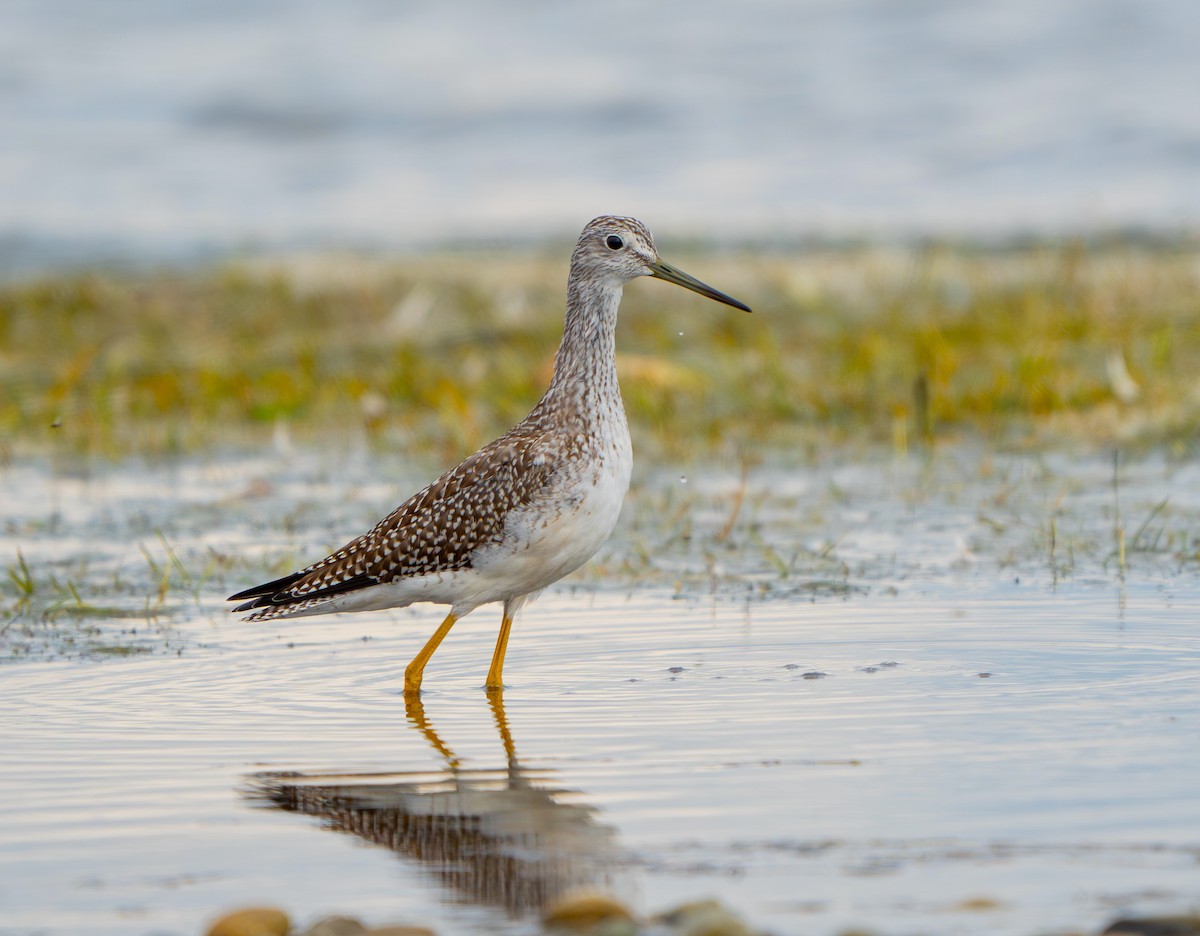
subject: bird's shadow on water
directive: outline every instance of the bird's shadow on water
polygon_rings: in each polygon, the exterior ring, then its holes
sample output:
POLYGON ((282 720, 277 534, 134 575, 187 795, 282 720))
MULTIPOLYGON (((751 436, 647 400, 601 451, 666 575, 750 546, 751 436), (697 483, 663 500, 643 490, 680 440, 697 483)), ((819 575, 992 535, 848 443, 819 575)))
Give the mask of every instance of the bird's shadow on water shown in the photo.
POLYGON ((262 772, 252 776, 244 794, 265 805, 321 817, 325 829, 351 833, 418 863, 457 900, 500 909, 515 917, 542 910, 566 892, 583 886, 613 890, 621 863, 614 830, 597 819, 597 809, 579 800, 579 794, 554 786, 555 770, 529 768, 520 763, 508 724, 501 692, 488 695, 505 760, 502 766, 467 769, 431 724, 418 697, 406 700, 407 723, 435 749, 445 765, 442 769, 394 773, 262 772))

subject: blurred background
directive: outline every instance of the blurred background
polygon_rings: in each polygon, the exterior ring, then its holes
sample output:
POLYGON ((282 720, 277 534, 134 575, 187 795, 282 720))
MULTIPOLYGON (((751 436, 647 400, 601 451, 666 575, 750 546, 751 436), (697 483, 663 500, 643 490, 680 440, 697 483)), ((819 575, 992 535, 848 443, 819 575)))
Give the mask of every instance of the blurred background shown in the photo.
POLYGON ((713 243, 926 236, 994 239, 1101 231, 1171 232, 1194 228, 1200 217, 1199 5, 1189 0, 778 0, 560 3, 547 0, 435 2, 231 0, 4 0, 0 38, 0 245, 6 270, 119 261, 188 261, 252 249, 346 246, 414 249, 455 243, 526 244, 574 234, 595 213, 635 213, 657 232, 713 243))
POLYGON ((590 4, 543 0, 0 0, 0 711, 0 749, 17 769, 0 770, 0 936, 192 934, 223 909, 271 902, 305 921, 330 913, 433 925, 443 936, 534 932, 506 897, 550 890, 537 837, 557 822, 580 848, 564 853, 603 882, 614 849, 638 913, 714 897, 771 932, 1019 936, 1100 931, 1120 915, 1197 912, 1200 631, 1200 1, 1188 0, 618 0, 590 4), (751 316, 658 283, 632 285, 622 303, 617 365, 637 456, 622 523, 593 563, 524 613, 510 653, 509 712, 477 693, 498 623, 490 610, 461 625, 435 660, 428 713, 401 705, 398 673, 436 621, 430 608, 251 627, 228 614, 223 597, 330 553, 428 480, 522 418, 546 387, 560 334, 568 252, 584 222, 604 212, 643 218, 670 261, 755 308, 751 316), (390 830, 417 814, 483 833, 446 852, 395 836, 393 855, 235 795, 262 769, 287 772, 255 784, 278 806, 308 808, 283 777, 395 778, 390 830), (460 760, 480 783, 451 798, 460 760))

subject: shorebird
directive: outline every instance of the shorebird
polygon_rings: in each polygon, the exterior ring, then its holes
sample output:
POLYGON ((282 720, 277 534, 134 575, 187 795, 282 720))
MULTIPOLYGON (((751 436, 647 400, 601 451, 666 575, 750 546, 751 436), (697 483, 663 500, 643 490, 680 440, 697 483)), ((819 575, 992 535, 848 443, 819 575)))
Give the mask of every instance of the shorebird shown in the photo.
POLYGON ((502 670, 514 615, 527 600, 585 563, 611 535, 628 488, 632 461, 631 444, 615 364, 615 328, 623 286, 642 275, 664 280, 749 313, 750 307, 660 260, 651 234, 641 222, 629 217, 601 216, 586 224, 571 255, 564 331, 548 390, 520 423, 412 496, 370 530, 323 559, 295 573, 230 596, 249 622, 337 612, 379 610, 426 602, 450 605, 448 615, 405 670, 404 695, 418 696, 425 666, 456 621, 485 603, 503 602, 502 622, 485 686, 490 692, 503 689, 502 670))

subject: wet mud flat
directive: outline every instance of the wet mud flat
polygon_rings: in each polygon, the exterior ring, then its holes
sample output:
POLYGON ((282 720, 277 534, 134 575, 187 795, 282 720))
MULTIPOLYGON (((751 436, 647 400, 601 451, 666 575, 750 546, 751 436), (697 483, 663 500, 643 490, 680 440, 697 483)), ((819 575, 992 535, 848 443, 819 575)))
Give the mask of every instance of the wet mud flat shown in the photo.
POLYGON ((1095 455, 1001 454, 963 446, 925 458, 880 456, 799 466, 769 459, 751 468, 690 465, 641 475, 614 540, 593 565, 528 608, 515 628, 501 700, 480 690, 499 618, 487 607, 464 619, 430 666, 421 706, 404 704, 401 670, 438 620, 436 608, 245 626, 224 612, 223 595, 338 544, 419 483, 424 467, 378 456, 195 457, 168 464, 70 467, 18 460, 1 469, 11 500, 0 542, 9 573, 4 589, 0 804, 1 933, 194 933, 221 910, 248 903, 284 905, 299 920, 349 912, 371 923, 413 922, 447 933, 536 933, 539 903, 580 883, 603 887, 642 913, 714 896, 760 929, 780 933, 1091 933, 1118 916, 1194 910, 1200 842, 1196 725, 1200 719, 1200 593, 1196 589, 1200 480, 1190 464, 1095 455))

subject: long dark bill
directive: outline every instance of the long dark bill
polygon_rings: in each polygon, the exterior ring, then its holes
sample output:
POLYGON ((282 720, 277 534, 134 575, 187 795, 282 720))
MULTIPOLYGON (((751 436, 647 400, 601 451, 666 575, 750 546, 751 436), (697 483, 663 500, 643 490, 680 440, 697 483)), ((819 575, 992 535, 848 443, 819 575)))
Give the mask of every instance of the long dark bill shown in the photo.
POLYGON ((674 267, 660 260, 650 264, 651 276, 683 287, 711 299, 742 310, 746 312, 752 312, 748 306, 736 299, 715 289, 674 267))

